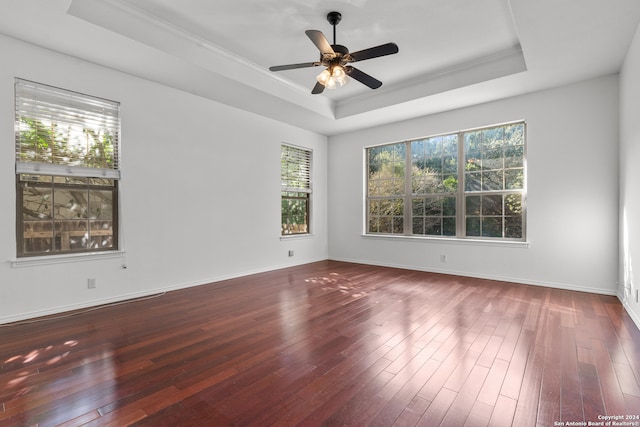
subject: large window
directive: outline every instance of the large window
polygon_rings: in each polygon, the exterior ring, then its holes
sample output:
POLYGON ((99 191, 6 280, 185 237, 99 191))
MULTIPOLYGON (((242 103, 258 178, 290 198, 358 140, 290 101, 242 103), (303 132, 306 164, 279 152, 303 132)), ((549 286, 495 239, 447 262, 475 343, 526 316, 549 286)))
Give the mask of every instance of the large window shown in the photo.
POLYGON ((310 234, 310 208, 312 188, 311 183, 311 167, 312 151, 290 145, 282 144, 281 149, 281 235, 310 234))
POLYGON ((367 148, 367 195, 366 200, 367 218, 366 233, 373 234, 408 235, 515 240, 525 240, 525 122, 507 124, 367 148))
POLYGON ((118 164, 119 144, 119 103, 24 80, 15 79, 15 123, 17 206, 17 253, 18 257, 112 250, 118 249, 118 200, 117 193, 120 176, 118 164))

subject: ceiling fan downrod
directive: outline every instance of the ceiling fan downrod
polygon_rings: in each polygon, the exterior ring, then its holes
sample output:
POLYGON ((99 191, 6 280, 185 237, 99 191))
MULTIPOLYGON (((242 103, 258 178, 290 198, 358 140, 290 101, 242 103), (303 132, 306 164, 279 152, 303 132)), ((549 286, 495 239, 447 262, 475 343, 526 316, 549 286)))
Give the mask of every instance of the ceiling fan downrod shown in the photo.
POLYGON ((328 22, 333 26, 333 45, 336 45, 336 28, 337 24, 341 21, 342 17, 341 13, 335 11, 331 11, 333 12, 328 13, 327 18, 328 22))

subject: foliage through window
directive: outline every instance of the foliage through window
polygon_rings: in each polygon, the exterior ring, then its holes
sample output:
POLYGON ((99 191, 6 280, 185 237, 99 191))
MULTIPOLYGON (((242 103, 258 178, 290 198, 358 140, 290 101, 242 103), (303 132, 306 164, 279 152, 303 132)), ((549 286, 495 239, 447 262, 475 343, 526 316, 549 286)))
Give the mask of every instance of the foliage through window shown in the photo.
POLYGON ((311 150, 295 147, 290 145, 282 144, 281 147, 281 235, 310 234, 310 225, 309 217, 312 188, 311 187, 311 162, 312 154, 311 150))
POLYGON ((367 166, 367 234, 383 234, 525 240, 525 122, 507 124, 367 148, 366 152, 367 166))
POLYGON ((114 250, 118 249, 118 200, 117 193, 120 176, 119 167, 119 103, 16 78, 15 87, 15 123, 17 206, 17 253, 19 257, 28 256, 114 250))

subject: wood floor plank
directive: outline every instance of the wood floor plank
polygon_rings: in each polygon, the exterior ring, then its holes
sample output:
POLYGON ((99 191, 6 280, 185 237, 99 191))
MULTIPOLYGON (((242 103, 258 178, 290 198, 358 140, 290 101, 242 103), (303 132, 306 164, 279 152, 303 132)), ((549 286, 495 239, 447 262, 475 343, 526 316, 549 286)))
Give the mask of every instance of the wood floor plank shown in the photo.
POLYGON ((423 415, 418 421, 417 426, 436 426, 440 425, 442 421, 449 411, 451 405, 457 396, 457 393, 442 387, 423 415))
POLYGON ((489 423, 489 427, 496 427, 511 426, 513 423, 513 419, 517 403, 515 400, 501 395, 498 399, 493 411, 492 416, 489 423))
POLYGON ((464 425, 472 408, 476 401, 477 396, 483 383, 488 375, 489 369, 482 366, 475 366, 472 370, 464 384, 461 388, 442 422, 445 425, 464 425))
POLYGON ((527 360, 527 364, 524 375, 522 387, 519 395, 513 422, 514 425, 525 427, 530 426, 535 426, 538 418, 538 402, 540 395, 545 350, 544 347, 533 345, 530 350, 527 360))
POLYGON ((481 427, 486 426, 489 424, 493 410, 494 410, 494 406, 483 403, 479 401, 476 401, 469 414, 464 424, 464 427, 481 427))
POLYGON ((256 426, 339 425, 398 426, 552 426, 565 421, 596 421, 599 414, 634 414, 640 412, 640 332, 615 297, 462 277, 333 261, 323 261, 156 295, 148 298, 0 327, 0 427, 9 426, 256 426))

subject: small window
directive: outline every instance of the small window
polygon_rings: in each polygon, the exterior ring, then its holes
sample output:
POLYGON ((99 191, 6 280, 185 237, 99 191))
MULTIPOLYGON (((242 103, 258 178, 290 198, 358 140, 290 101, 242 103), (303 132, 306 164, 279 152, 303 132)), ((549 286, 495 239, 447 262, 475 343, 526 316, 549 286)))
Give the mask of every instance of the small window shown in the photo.
POLYGON ((15 89, 15 122, 17 205, 17 257, 112 250, 118 249, 118 186, 120 178, 119 167, 119 103, 16 78, 15 89))
POLYGON ((507 124, 367 148, 365 153, 367 161, 367 220, 366 233, 371 234, 382 234, 445 237, 521 240, 525 240, 525 122, 507 124))
POLYGON ((311 169, 312 151, 290 145, 282 144, 281 149, 281 235, 297 235, 310 233, 310 209, 312 189, 311 182, 311 169))

